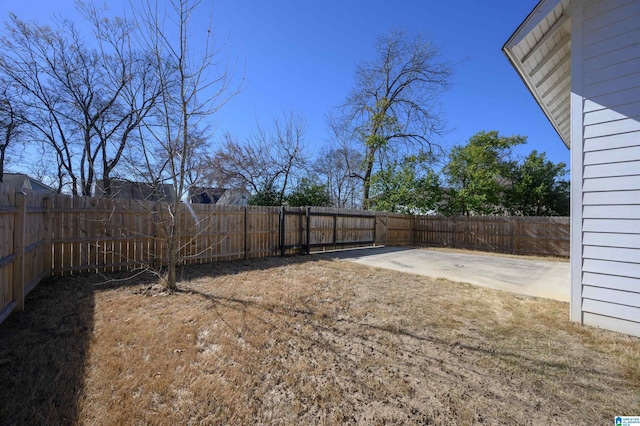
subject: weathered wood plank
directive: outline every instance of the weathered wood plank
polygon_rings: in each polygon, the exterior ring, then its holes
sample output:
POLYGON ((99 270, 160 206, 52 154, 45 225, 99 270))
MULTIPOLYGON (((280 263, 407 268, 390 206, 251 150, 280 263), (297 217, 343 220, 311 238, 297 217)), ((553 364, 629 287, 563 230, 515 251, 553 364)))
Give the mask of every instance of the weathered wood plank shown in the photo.
POLYGON ((568 256, 569 250, 569 218, 478 216, 450 217, 436 216, 416 216, 413 221, 411 236, 412 244, 472 249, 511 253, 568 256))

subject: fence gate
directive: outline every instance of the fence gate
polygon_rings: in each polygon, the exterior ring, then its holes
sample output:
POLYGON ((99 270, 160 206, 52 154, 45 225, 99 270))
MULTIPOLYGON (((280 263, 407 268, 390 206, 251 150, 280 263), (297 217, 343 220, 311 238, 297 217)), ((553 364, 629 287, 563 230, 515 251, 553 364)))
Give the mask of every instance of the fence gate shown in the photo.
POLYGON ((376 228, 377 221, 375 213, 363 211, 359 212, 337 209, 311 207, 303 208, 290 208, 286 207, 282 209, 280 220, 280 231, 281 255, 291 254, 303 252, 307 253, 330 250, 371 246, 375 245, 376 239, 376 228))
POLYGON ((378 214, 376 218, 375 239, 375 245, 386 245, 388 241, 387 240, 387 230, 388 216, 383 214, 378 214))

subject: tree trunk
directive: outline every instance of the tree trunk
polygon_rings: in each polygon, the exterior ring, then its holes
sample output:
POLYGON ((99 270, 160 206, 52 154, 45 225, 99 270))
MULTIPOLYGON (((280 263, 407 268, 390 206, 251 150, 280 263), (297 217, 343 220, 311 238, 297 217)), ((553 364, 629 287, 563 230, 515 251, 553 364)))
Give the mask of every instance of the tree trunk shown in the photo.
POLYGON ((0 183, 3 182, 4 165, 5 159, 5 155, 6 145, 1 147, 0 148, 0 183))
POLYGON ((371 207, 369 197, 370 199, 370 191, 371 179, 374 162, 375 150, 370 146, 367 153, 365 174, 363 178, 363 209, 370 209, 371 207))
POLYGON ((288 169, 285 173, 285 176, 282 188, 279 194, 279 204, 282 205, 284 201, 286 187, 288 183, 289 174, 289 170, 288 169))
POLYGON ((78 195, 78 182, 76 177, 75 176, 71 176, 72 184, 72 195, 75 197, 79 196, 78 195))
POLYGON ((180 234, 179 223, 179 201, 176 200, 173 205, 170 203, 169 208, 171 211, 171 221, 167 235, 168 259, 168 265, 165 283, 165 288, 168 290, 177 290, 176 266, 178 261, 179 239, 180 234))
POLYGON ((107 173, 103 175, 102 184, 102 190, 103 194, 101 194, 105 197, 109 197, 110 198, 112 194, 111 187, 111 182, 110 178, 107 173))
POLYGON ((165 282, 165 288, 168 290, 177 290, 176 277, 176 271, 177 255, 174 238, 172 236, 168 242, 169 255, 168 262, 167 274, 165 282))

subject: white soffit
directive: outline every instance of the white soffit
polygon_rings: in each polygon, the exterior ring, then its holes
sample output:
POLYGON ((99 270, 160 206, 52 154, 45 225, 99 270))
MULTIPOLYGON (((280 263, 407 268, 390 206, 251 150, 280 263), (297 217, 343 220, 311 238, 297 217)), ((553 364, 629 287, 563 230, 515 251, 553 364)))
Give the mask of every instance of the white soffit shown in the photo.
POLYGON ((562 139, 566 146, 570 148, 570 99, 571 85, 570 58, 571 34, 570 19, 566 12, 570 0, 541 0, 538 4, 505 44, 502 49, 562 139))

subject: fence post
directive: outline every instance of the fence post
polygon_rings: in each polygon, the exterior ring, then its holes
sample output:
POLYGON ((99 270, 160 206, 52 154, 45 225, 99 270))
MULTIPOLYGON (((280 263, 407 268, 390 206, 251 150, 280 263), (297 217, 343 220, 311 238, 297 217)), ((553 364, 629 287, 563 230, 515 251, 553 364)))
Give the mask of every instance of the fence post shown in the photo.
POLYGON ((307 205, 305 215, 306 213, 306 255, 310 254, 311 246, 310 238, 311 232, 310 228, 311 222, 310 207, 308 206, 307 205))
POLYGON ((510 242, 511 246, 511 250, 510 250, 512 254, 517 254, 516 250, 516 246, 515 242, 516 238, 516 234, 515 229, 516 231, 517 222, 510 218, 509 222, 511 234, 510 242))
POLYGON ((454 231, 453 229, 452 247, 455 248, 457 247, 458 231, 458 225, 457 216, 454 216, 453 219, 453 225, 454 231))
POLYGON ((285 221, 286 223, 285 216, 285 206, 281 206, 280 217, 280 245, 281 257, 285 257, 285 221))
POLYGON ((162 266, 162 256, 163 254, 161 250, 162 245, 159 241, 159 233, 158 231, 159 227, 158 220, 159 222, 158 212, 159 214, 158 204, 155 204, 152 206, 153 210, 151 216, 152 220, 153 234, 153 240, 151 245, 150 243, 149 251, 150 249, 149 258, 153 266, 156 270, 160 270, 162 266))
POLYGON ((389 217, 388 212, 385 216, 386 221, 385 222, 384 227, 385 225, 385 246, 388 246, 389 244, 389 217))
POLYGON ((418 239, 414 238, 414 231, 415 223, 414 225, 415 219, 415 215, 411 214, 409 217, 410 224, 409 228, 409 243, 412 247, 414 245, 414 241, 418 239))
POLYGON ((374 213, 373 220, 373 245, 375 248, 376 244, 376 237, 377 219, 377 213, 374 213))
POLYGON ((51 211, 52 205, 51 198, 44 198, 43 202, 45 210, 44 224, 45 242, 44 258, 43 261, 44 263, 46 276, 50 276, 52 272, 52 249, 53 251, 51 234, 52 230, 52 218, 51 211))
POLYGON ((337 247, 337 216, 335 213, 333 216, 333 248, 336 249, 337 247))
POLYGON ((244 209, 244 225, 243 223, 244 231, 244 259, 246 260, 248 257, 249 250, 248 239, 248 208, 245 204, 244 209))
POLYGON ((23 192, 16 192, 15 197, 16 211, 14 217, 14 228, 13 251, 16 256, 13 266, 13 296, 16 303, 16 310, 20 311, 24 310, 25 285, 25 263, 24 254, 25 249, 26 215, 26 194, 23 192))

